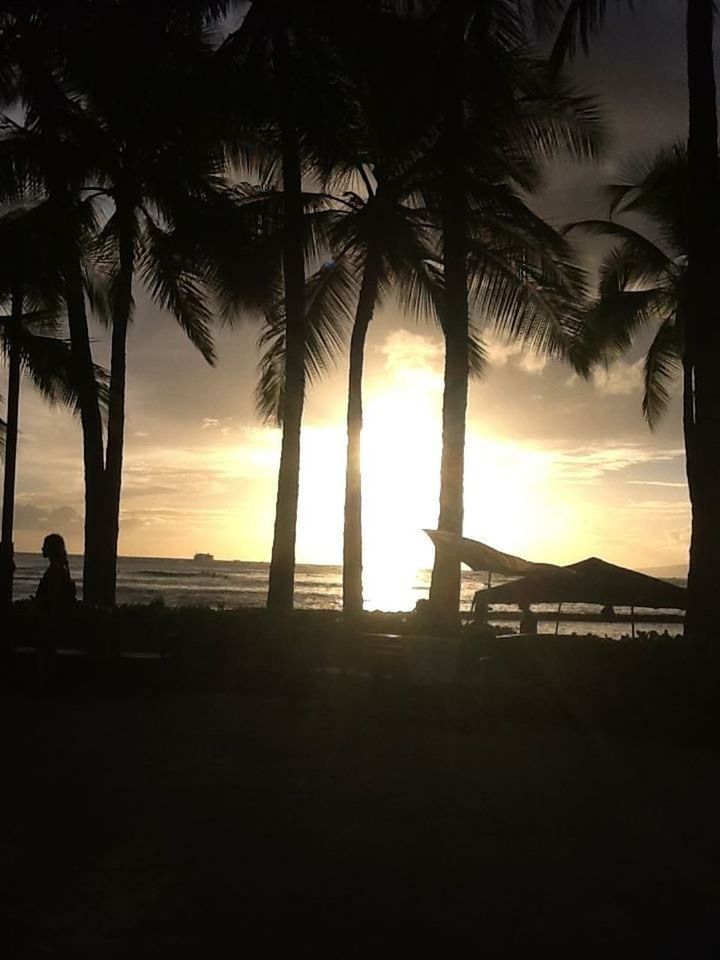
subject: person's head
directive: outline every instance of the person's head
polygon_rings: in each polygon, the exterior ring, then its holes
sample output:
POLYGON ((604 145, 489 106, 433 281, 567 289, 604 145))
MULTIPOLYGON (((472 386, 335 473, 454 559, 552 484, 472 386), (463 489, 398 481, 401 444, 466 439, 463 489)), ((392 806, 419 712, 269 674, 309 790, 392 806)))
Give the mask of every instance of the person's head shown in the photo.
POLYGON ((524 612, 529 612, 531 608, 530 609, 530 604, 528 600, 524 600, 520 602, 519 607, 520 605, 520 610, 524 612))
POLYGON ((67 564, 67 554, 64 540, 62 536, 56 533, 53 533, 46 536, 43 542, 42 551, 43 558, 44 557, 52 562, 57 562, 67 564))

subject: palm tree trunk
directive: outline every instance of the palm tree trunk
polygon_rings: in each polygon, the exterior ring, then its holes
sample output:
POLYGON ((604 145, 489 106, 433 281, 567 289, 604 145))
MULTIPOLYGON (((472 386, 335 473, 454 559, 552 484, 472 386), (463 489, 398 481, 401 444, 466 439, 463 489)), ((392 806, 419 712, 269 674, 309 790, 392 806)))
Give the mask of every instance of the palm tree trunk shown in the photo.
POLYGON ((718 124, 713 52, 713 0, 688 0, 687 31, 687 49, 689 112, 688 162, 689 174, 687 345, 693 372, 694 406, 690 479, 692 515, 686 632, 690 635, 711 635, 717 632, 716 604, 717 571, 720 566, 720 416, 720 383, 717 378, 716 365, 720 350, 715 283, 715 258, 720 232, 720 181, 718 175, 718 124))
POLYGON ((119 220, 119 272, 113 307, 111 350, 111 367, 108 412, 107 445, 103 497, 102 551, 103 555, 103 605, 114 606, 116 595, 117 561, 124 447, 127 354, 127 333, 133 305, 132 288, 134 269, 134 228, 132 211, 118 205, 117 213, 119 220))
POLYGON ((350 344, 347 425, 346 478, 345 491, 343 559, 343 610, 346 617, 356 616, 363 611, 362 503, 361 437, 363 421, 362 383, 365 345, 368 329, 373 317, 379 284, 381 261, 379 248, 375 246, 368 250, 362 282, 350 344))
MULTIPOLYGON (((443 424, 438 528, 462 536, 463 520, 465 431, 469 376, 468 313, 463 145, 464 139, 464 114, 462 85, 463 21, 462 9, 456 8, 450 14, 447 60, 447 88, 445 96, 443 142, 442 220, 445 293, 441 319, 445 338, 446 356, 442 419, 443 424)), ((460 600, 460 563, 450 550, 437 547, 431 580, 430 597, 433 613, 448 629, 457 624, 460 600)))
POLYGON ((682 413, 683 433, 686 457, 686 472, 689 490, 691 490, 694 482, 695 461, 694 432, 695 420, 694 403, 693 368, 686 351, 682 361, 682 413))
POLYGON ((21 365, 21 356, 19 335, 22 322, 23 298, 21 291, 14 291, 12 298, 12 303, 9 336, 10 343, 6 430, 5 461, 2 510, 2 523, 0 545, 0 608, 12 603, 14 566, 14 555, 13 538, 15 487, 18 437, 21 365))
POLYGON ((85 302, 81 266, 77 256, 71 253, 65 263, 65 299, 67 310, 74 380, 78 390, 82 433, 85 494, 83 588, 83 601, 95 605, 102 603, 102 556, 101 552, 102 494, 104 466, 103 429, 93 362, 85 302))
POLYGON ((267 607, 277 612, 289 612, 293 607, 296 538, 299 486, 301 429, 305 389, 305 283, 302 172, 298 132, 292 114, 291 104, 290 51, 286 32, 281 26, 274 35, 274 52, 281 126, 284 204, 283 266, 284 270, 286 330, 286 347, 282 426, 282 441, 278 480, 274 534, 269 575, 267 607))

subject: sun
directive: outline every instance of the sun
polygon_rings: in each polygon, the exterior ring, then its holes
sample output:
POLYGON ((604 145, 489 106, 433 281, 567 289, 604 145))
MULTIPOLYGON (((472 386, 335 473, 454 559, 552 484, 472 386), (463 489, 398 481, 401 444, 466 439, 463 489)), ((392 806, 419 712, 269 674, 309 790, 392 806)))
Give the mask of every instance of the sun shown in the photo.
MULTIPOLYGON (((366 609, 412 610, 418 598, 426 595, 428 576, 419 572, 432 566, 435 551, 423 528, 437 528, 442 430, 442 375, 441 352, 412 352, 413 340, 404 339, 400 362, 389 364, 384 378, 369 383, 366 393, 362 439, 364 592, 366 609)), ((560 544, 565 550, 578 525, 576 506, 558 491, 554 478, 552 453, 481 433, 476 424, 467 425, 464 534, 504 551, 540 561, 555 561, 560 544)), ((341 562, 345 456, 346 444, 344 426, 304 428, 297 558, 301 562, 341 562)))

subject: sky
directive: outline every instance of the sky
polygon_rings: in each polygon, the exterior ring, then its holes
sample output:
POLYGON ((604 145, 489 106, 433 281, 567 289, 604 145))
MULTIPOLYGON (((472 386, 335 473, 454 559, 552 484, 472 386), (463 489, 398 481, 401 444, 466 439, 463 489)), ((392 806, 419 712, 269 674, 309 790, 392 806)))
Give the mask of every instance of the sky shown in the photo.
MULTIPOLYGON (((464 534, 532 560, 565 563, 591 555, 643 569, 686 564, 689 516, 677 393, 660 427, 652 435, 641 417, 641 346, 591 383, 581 382, 562 363, 546 363, 510 344, 489 340, 490 366, 483 380, 472 383, 469 400, 464 534)), ((186 557, 202 550, 222 559, 268 560, 271 550, 280 431, 262 424, 253 408, 258 326, 241 322, 217 333, 218 366, 209 368, 173 322, 137 291, 137 311, 129 342, 126 453, 119 553, 133 556, 186 557)), ((442 340, 434 326, 409 320, 389 304, 374 321, 368 341, 365 383, 364 516, 367 577, 382 578, 391 565, 431 566, 433 549, 421 529, 437 526, 443 357, 442 340)), ((534 204, 554 224, 603 214, 596 187, 617 177, 626 161, 686 135, 682 4, 673 0, 655 0, 640 6, 634 17, 615 13, 589 59, 577 62, 575 77, 599 95, 608 116, 612 140, 607 156, 595 167, 561 164, 549 171, 547 191, 534 204)), ((67 412, 46 406, 27 384, 22 397, 15 544, 18 551, 37 551, 46 532, 62 532, 72 552, 82 552, 82 486, 80 426, 67 412)), ((347 362, 341 360, 335 370, 309 391, 305 417, 297 555, 300 562, 337 563, 341 557, 347 362)), ((94 331, 99 359, 106 353, 107 334, 100 328, 94 331)))

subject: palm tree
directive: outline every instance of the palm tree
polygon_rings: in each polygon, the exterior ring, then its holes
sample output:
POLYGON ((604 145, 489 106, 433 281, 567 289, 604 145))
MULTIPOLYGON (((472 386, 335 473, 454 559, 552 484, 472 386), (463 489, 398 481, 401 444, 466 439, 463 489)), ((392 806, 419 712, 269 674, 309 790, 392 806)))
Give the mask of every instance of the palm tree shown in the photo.
POLYGON ((346 615, 355 617, 362 609, 362 490, 361 439, 363 420, 362 386, 365 345, 369 327, 377 307, 393 290, 397 294, 401 306, 415 314, 433 313, 441 294, 441 272, 432 243, 432 234, 427 224, 427 212, 408 203, 408 183, 403 184, 401 176, 383 178, 380 165, 375 165, 375 186, 368 182, 367 197, 349 196, 350 210, 337 229, 337 239, 359 285, 349 351, 347 429, 343 553, 343 608, 346 615))
MULTIPOLYGON (((362 556, 360 440, 362 425, 362 374, 365 338, 377 303, 392 290, 399 295, 401 305, 413 312, 437 316, 443 296, 442 265, 438 258, 437 225, 433 210, 422 204, 425 193, 435 200, 432 183, 436 161, 432 156, 436 134, 423 96, 417 96, 417 117, 409 109, 423 85, 412 75, 413 57, 406 51, 392 62, 398 73, 391 77, 386 58, 378 51, 375 70, 360 58, 353 63, 354 44, 342 36, 343 58, 354 84, 349 102, 358 113, 350 125, 351 137, 337 148, 327 175, 341 182, 352 178, 365 189, 362 194, 350 190, 334 200, 340 210, 331 231, 332 257, 311 277, 307 286, 306 334, 313 343, 313 362, 328 342, 342 334, 350 320, 351 305, 356 302, 350 347, 343 582, 344 611, 354 615, 362 609, 362 556), (403 107, 402 114, 389 109, 388 91, 395 91, 403 107)), ((475 173, 469 226, 468 291, 474 316, 506 334, 521 336, 540 348, 555 349, 562 324, 557 303, 579 289, 570 269, 568 246, 502 184, 509 144, 504 142, 491 172, 488 160, 482 178, 475 173)), ((284 331, 278 330, 264 359, 260 393, 262 410, 275 416, 283 361, 284 331)), ((482 369, 482 349, 475 324, 467 327, 469 366, 476 373, 482 369)), ((363 18, 363 24, 374 37, 383 37, 395 51, 399 46, 391 29, 394 20, 386 20, 381 30, 376 18, 363 18)), ((516 180, 530 187, 526 152, 515 139, 516 180)), ((352 28, 358 46, 365 52, 364 31, 352 28)), ((533 137, 537 137, 540 114, 537 109, 533 121, 533 137)))
MULTIPOLYGON (((349 353, 343 555, 343 609, 346 616, 355 616, 363 609, 362 492, 361 442, 363 419, 362 383, 366 337, 377 306, 392 292, 402 308, 416 315, 434 315, 442 293, 441 270, 437 257, 433 212, 425 208, 418 187, 420 166, 437 133, 424 93, 429 81, 422 67, 428 54, 428 36, 417 20, 400 17, 383 3, 366 3, 350 29, 338 23, 334 35, 342 56, 351 93, 348 110, 354 114, 347 126, 349 135, 330 154, 333 164, 324 172, 340 184, 354 179, 363 192, 348 191, 338 202, 343 211, 333 231, 333 266, 343 284, 353 283, 352 298, 342 295, 327 299, 333 324, 342 325, 348 299, 355 304, 349 353)), ((478 343, 474 355, 479 370, 483 363, 478 343)))
POLYGON ((7 117, 9 148, 23 154, 32 178, 43 186, 60 215, 57 222, 69 224, 59 242, 67 254, 65 281, 71 341, 77 366, 86 372, 87 386, 83 414, 86 478, 86 575, 93 576, 84 593, 96 603, 114 603, 124 436, 127 331, 133 312, 133 280, 140 278, 155 301, 172 312, 189 337, 210 363, 213 359, 209 309, 204 298, 204 277, 181 256, 175 233, 202 210, 204 201, 212 202, 225 155, 204 96, 213 96, 215 79, 198 18, 192 10, 202 3, 148 13, 129 2, 100 8, 80 3, 80 20, 55 38, 53 19, 30 25, 49 46, 45 61, 19 56, 26 121, 21 128, 7 117), (89 224, 96 237, 94 256, 107 282, 109 315, 112 322, 110 391, 106 450, 103 446, 96 391, 88 373, 92 367, 76 212, 93 203, 101 219, 89 224), (93 559, 93 570, 88 570, 88 552, 93 559))
POLYGON ((154 301, 174 315, 192 343, 210 364, 215 358, 209 327, 211 317, 204 293, 204 277, 180 255, 175 242, 175 230, 197 214, 204 200, 212 199, 225 156, 206 119, 205 96, 213 92, 213 85, 200 89, 206 79, 210 85, 209 53, 195 21, 162 13, 149 20, 130 4, 104 14, 100 25, 93 25, 96 48, 76 53, 71 64, 84 98, 83 113, 96 164, 96 181, 113 208, 98 237, 98 257, 107 277, 112 328, 107 441, 105 456, 103 530, 105 603, 114 603, 124 444, 127 330, 134 311, 133 283, 137 276, 144 284, 154 301), (108 65, 105 38, 114 58, 108 65))
POLYGON ((77 171, 83 167, 75 146, 76 139, 68 134, 76 115, 75 99, 57 75, 62 41, 70 21, 64 15, 54 19, 60 8, 22 3, 7 11, 0 22, 3 70, 0 74, 0 98, 9 110, 0 117, 0 190, 4 202, 14 203, 26 193, 47 195, 45 233, 52 237, 61 262, 73 366, 73 380, 77 385, 82 426, 85 496, 84 596, 91 601, 100 598, 100 562, 99 539, 104 462, 103 429, 93 362, 86 305, 83 251, 95 227, 95 201, 92 193, 83 195, 79 190, 77 171), (17 122, 18 108, 24 110, 26 123, 17 122))
POLYGON ((3 333, 9 333, 8 365, 9 369, 8 380, 7 420, 5 426, 4 470, 2 512, 2 527, 0 535, 0 607, 4 607, 12 601, 14 565, 14 549, 13 540, 15 485, 19 412, 21 357, 19 337, 19 329, 22 323, 22 296, 17 290, 12 298, 12 309, 11 318, 4 320, 3 333))
MULTIPOLYGON (((441 131, 438 145, 436 193, 441 226, 445 290, 441 320, 446 346, 439 528, 462 535, 465 427, 468 385, 469 265, 479 248, 471 224, 494 186, 536 188, 540 179, 539 158, 564 150, 581 157, 592 156, 598 148, 600 127, 593 105, 575 94, 559 76, 552 80, 543 63, 529 56, 522 19, 516 3, 497 1, 489 4, 440 2, 429 22, 440 37, 438 71, 442 79, 438 97, 441 131), (474 181, 482 185, 479 194, 474 181)), ((436 615, 449 623, 456 623, 460 590, 460 565, 451 550, 437 549, 429 596, 436 615)), ((556 349, 563 338, 557 326, 550 337, 556 349)), ((544 338, 535 322, 530 339, 544 338)), ((524 268, 518 263, 520 277, 524 268)))
POLYGON ((2 512, 2 533, 0 541, 0 604, 7 604, 12 600, 13 578, 13 535, 16 465, 17 461, 21 374, 24 369, 46 399, 52 403, 61 402, 76 408, 79 394, 74 383, 70 349, 67 343, 58 337, 60 304, 62 299, 62 280, 56 253, 48 243, 48 234, 43 230, 45 213, 41 205, 13 208, 0 218, 0 298, 10 304, 10 314, 0 317, 0 348, 8 361, 8 394, 2 512))
POLYGON ((716 573, 720 560, 720 505, 716 494, 720 485, 720 455, 717 440, 720 423, 720 391, 715 362, 720 353, 720 336, 717 329, 715 252, 720 236, 720 180, 718 174, 718 122, 713 40, 715 7, 713 0, 688 0, 687 33, 687 59, 689 106, 688 165, 689 181, 688 208, 688 259, 686 337, 688 360, 693 380, 693 420, 689 427, 691 439, 687 461, 692 520, 688 582, 688 607, 685 625, 687 633, 712 637, 716 630, 716 573))
POLYGON ((237 31, 226 41, 225 49, 240 60, 246 72, 240 76, 253 77, 252 90, 266 93, 262 104, 248 109, 257 116, 261 147, 278 156, 283 192, 282 307, 272 311, 276 320, 282 315, 284 354, 281 395, 282 411, 282 436, 273 542, 269 576, 268 607, 279 612, 289 612, 293 604, 301 430, 307 368, 313 362, 308 356, 309 329, 306 316, 305 281, 303 174, 311 171, 319 144, 322 151, 342 127, 346 104, 341 96, 341 68, 329 37, 333 3, 317 0, 300 5, 281 0, 255 0, 237 31))
MULTIPOLYGON (((720 562, 720 512, 716 492, 720 483, 720 454, 716 440, 720 423, 720 387, 713 364, 720 347, 720 337, 715 320, 715 269, 713 252, 717 244, 720 220, 720 181, 717 164, 718 146, 717 97, 714 58, 714 22, 716 6, 714 0, 687 0, 686 41, 689 116, 688 131, 689 192, 688 199, 686 345, 687 370, 692 380, 692 422, 689 426, 692 441, 687 463, 688 480, 692 514, 686 631, 690 634, 710 636, 715 628, 715 572, 720 562)), ((601 27, 605 9, 604 0, 533 0, 541 26, 555 25, 562 16, 554 58, 557 63, 573 51, 578 36, 586 50, 590 35, 601 27)))
MULTIPOLYGON (((256 118, 256 143, 277 157, 283 191, 282 305, 272 311, 275 321, 282 316, 283 368, 280 394, 282 406, 282 437, 273 543, 269 576, 268 607, 281 613, 291 610, 293 602, 301 430, 307 368, 313 362, 308 356, 309 329, 306 315, 303 174, 311 172, 319 153, 333 146, 343 125, 346 110, 341 65, 330 40, 334 18, 333 4, 327 0, 296 4, 283 0, 255 0, 238 29, 225 43, 224 50, 241 63, 239 90, 251 80, 256 104, 244 104, 248 113, 256 118)), ((276 323, 269 342, 277 341, 278 329, 276 323)), ((272 363, 270 380, 276 379, 277 369, 272 363)))
POLYGON ((637 164, 628 174, 625 182, 606 188, 611 200, 611 219, 583 221, 569 225, 568 229, 607 239, 611 245, 600 266, 598 295, 587 309, 573 353, 576 369, 588 377, 597 363, 609 364, 630 349, 638 337, 652 330, 653 336, 644 363, 643 414, 651 429, 655 429, 669 402, 671 385, 680 374, 683 378, 683 418, 686 446, 691 451, 693 414, 692 393, 692 375, 686 353, 685 319, 687 308, 688 165, 686 148, 679 144, 660 152, 648 163, 637 164), (640 215, 647 221, 656 240, 615 219, 624 215, 640 215))

